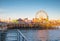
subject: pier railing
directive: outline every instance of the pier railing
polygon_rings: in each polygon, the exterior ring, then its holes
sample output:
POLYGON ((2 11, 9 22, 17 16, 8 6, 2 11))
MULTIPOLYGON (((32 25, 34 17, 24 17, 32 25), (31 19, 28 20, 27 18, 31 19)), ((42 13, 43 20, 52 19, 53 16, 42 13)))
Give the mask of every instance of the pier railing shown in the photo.
POLYGON ((12 30, 7 30, 6 32, 0 33, 0 41, 28 41, 26 37, 22 34, 20 30, 16 29, 12 30))
POLYGON ((20 32, 21 31, 17 29, 18 33, 18 41, 28 41, 28 39, 20 32))

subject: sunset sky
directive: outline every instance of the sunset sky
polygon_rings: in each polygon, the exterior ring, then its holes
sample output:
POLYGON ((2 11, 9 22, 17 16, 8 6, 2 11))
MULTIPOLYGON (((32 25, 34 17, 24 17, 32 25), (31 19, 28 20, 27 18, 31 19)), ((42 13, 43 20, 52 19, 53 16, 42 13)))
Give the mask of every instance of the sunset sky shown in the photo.
POLYGON ((28 17, 30 19, 34 18, 37 11, 42 10, 46 11, 50 19, 60 19, 60 0, 0 0, 0 18, 5 18, 5 19, 10 17, 11 18, 15 19, 16 18, 27 18, 28 17))

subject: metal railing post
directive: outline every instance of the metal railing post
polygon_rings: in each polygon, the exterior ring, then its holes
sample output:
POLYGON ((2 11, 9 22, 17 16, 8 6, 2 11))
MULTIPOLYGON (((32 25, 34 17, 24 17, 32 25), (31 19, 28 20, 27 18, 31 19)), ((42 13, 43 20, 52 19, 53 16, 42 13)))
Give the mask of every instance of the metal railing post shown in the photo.
POLYGON ((20 30, 17 29, 18 33, 18 38, 19 36, 18 41, 28 41, 26 37, 22 34, 20 30))

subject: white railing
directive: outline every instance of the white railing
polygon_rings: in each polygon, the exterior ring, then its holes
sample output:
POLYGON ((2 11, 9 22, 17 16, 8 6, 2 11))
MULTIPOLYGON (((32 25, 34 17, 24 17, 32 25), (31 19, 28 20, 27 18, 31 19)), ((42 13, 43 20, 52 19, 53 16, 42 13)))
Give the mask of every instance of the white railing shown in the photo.
POLYGON ((28 41, 28 39, 22 34, 20 30, 17 29, 18 33, 18 41, 28 41))

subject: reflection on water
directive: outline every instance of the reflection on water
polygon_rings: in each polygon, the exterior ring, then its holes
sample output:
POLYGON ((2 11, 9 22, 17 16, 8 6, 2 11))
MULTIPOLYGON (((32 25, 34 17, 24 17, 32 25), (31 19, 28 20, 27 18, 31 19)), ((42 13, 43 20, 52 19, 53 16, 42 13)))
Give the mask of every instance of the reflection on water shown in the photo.
POLYGON ((21 30, 22 33, 26 36, 29 41, 60 41, 60 30, 21 30))

